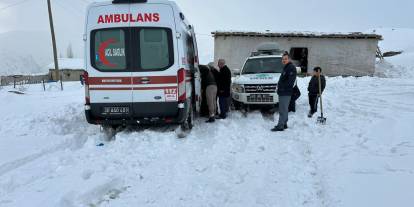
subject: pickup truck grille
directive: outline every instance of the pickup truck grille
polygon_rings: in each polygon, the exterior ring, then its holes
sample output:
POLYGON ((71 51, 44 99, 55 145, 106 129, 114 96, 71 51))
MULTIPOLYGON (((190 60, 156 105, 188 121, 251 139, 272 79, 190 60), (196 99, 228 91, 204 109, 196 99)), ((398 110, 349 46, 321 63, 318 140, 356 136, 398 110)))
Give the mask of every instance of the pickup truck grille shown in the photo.
POLYGON ((277 85, 278 84, 249 84, 244 86, 245 88, 245 92, 248 93, 276 93, 277 85))

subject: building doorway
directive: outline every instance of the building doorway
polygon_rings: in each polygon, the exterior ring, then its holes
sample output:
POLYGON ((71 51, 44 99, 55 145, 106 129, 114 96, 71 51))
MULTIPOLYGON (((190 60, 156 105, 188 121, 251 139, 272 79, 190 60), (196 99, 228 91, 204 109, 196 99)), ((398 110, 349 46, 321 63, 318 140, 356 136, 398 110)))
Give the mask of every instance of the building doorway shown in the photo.
POLYGON ((301 48, 297 47, 299 48, 291 48, 290 52, 291 58, 294 63, 296 66, 301 68, 301 72, 305 74, 308 72, 308 48, 301 48))

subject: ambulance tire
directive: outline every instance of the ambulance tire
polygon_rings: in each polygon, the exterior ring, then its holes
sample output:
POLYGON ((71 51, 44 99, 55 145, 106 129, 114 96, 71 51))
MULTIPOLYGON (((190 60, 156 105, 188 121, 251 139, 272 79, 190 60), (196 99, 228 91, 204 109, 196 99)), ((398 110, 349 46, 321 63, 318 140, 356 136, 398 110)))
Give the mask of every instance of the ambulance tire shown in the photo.
POLYGON ((102 127, 103 135, 104 135, 103 139, 105 139, 102 141, 106 141, 108 142, 114 140, 115 136, 117 132, 117 128, 118 127, 114 126, 103 125, 102 127))

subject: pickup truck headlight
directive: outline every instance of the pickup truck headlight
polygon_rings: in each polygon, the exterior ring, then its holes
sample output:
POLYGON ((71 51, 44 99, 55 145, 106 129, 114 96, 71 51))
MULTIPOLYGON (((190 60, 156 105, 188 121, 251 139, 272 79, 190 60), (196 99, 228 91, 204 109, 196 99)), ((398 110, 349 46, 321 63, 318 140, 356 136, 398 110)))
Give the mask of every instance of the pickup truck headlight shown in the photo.
POLYGON ((244 93, 244 86, 239 84, 233 84, 232 87, 233 92, 238 93, 244 93))

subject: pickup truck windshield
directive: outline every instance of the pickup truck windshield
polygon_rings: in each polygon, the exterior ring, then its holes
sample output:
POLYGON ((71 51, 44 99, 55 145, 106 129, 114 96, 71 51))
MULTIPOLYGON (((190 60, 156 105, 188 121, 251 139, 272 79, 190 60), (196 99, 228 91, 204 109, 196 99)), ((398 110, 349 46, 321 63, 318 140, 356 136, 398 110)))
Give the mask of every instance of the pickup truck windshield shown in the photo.
POLYGON ((282 73, 283 69, 283 65, 280 57, 277 57, 273 58, 259 58, 251 59, 247 60, 242 71, 242 74, 247 74, 268 73, 282 73))

